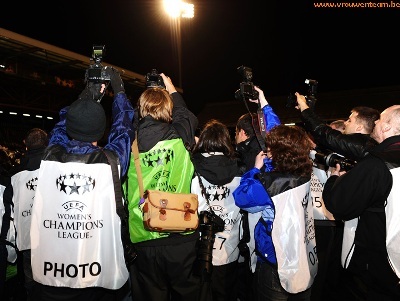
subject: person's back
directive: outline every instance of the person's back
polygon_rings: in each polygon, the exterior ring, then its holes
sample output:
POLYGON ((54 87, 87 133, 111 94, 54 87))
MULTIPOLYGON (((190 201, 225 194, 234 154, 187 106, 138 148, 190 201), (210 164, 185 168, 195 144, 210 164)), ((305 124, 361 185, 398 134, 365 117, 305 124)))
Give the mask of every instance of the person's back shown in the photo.
POLYGON ((400 294, 400 262, 398 258, 398 246, 400 242, 400 231, 397 223, 399 212, 397 202, 399 197, 397 188, 399 184, 400 152, 400 105, 395 105, 384 110, 376 122, 371 137, 376 140, 379 144, 370 150, 368 155, 354 166, 350 171, 345 172, 335 169, 325 185, 323 195, 327 208, 338 219, 342 219, 347 222, 355 221, 351 228, 345 228, 344 235, 342 257, 342 262, 347 272, 343 282, 342 291, 346 300, 400 300, 400 294))
MULTIPOLYGON (((139 116, 137 140, 139 152, 140 167, 142 175, 143 189, 152 189, 180 193, 190 193, 190 185, 194 170, 188 150, 195 142, 195 133, 198 123, 197 117, 187 109, 185 102, 168 77, 161 73, 166 89, 159 87, 149 88, 144 91, 139 98, 138 103, 139 116)), ((130 238, 138 253, 130 274, 133 299, 138 300, 192 300, 198 297, 200 285, 200 280, 191 273, 196 254, 195 246, 199 236, 197 231, 186 233, 172 233, 149 231, 144 228, 142 213, 139 203, 140 199, 137 173, 133 154, 124 187, 128 202, 130 238)))
MULTIPOLYGON (((203 236, 198 243, 204 245, 198 247, 210 251, 206 259, 199 255, 198 262, 201 266, 205 266, 211 276, 212 296, 213 301, 222 300, 236 300, 236 290, 238 278, 238 265, 239 251, 238 247, 241 230, 241 219, 240 208, 236 206, 232 194, 240 182, 240 172, 235 152, 230 140, 229 132, 226 126, 217 120, 210 120, 204 127, 200 134, 199 139, 192 151, 192 160, 196 172, 191 185, 191 192, 199 194, 199 212, 213 210, 223 221, 224 229, 216 234, 213 249, 205 244, 213 242, 208 239, 209 233, 203 233, 200 223, 200 230, 203 236)), ((203 221, 205 229, 211 224, 211 229, 217 228, 213 221, 203 221)))
POLYGON ((314 248, 315 244, 314 230, 312 226, 312 207, 308 197, 312 167, 312 163, 308 156, 311 146, 309 138, 302 128, 280 125, 272 129, 266 136, 267 153, 260 152, 256 159, 255 167, 244 175, 239 186, 234 192, 235 203, 241 208, 250 212, 257 212, 262 211, 262 216, 255 229, 257 253, 258 257, 255 275, 257 285, 256 293, 258 300, 291 300, 291 298, 303 298, 300 300, 310 300, 310 289, 317 271, 318 261, 314 248), (260 172, 260 168, 264 163, 265 158, 271 158, 274 169, 268 172, 260 172), (296 257, 295 262, 289 259, 296 257))
POLYGON ((31 244, 30 237, 31 212, 38 180, 38 171, 44 151, 48 144, 48 136, 46 132, 39 128, 33 128, 27 132, 23 141, 25 145, 26 151, 21 159, 20 164, 11 169, 11 186, 12 202, 14 205, 14 216, 17 235, 17 239, 16 243, 19 251, 19 258, 18 259, 23 267, 24 284, 27 290, 28 297, 32 294, 35 287, 32 274, 31 263, 31 255, 30 248, 31 244))
POLYGON ((46 149, 40 165, 36 194, 32 210, 31 239, 32 269, 34 280, 40 284, 40 289, 32 300, 119 300, 129 292, 128 271, 125 262, 123 246, 121 240, 121 220, 116 211, 119 201, 113 187, 120 184, 118 177, 123 176, 127 169, 131 142, 134 136, 132 121, 134 110, 125 93, 122 81, 118 72, 112 68, 106 67, 105 71, 110 77, 114 95, 112 106, 112 121, 108 143, 102 148, 96 144, 103 137, 106 127, 106 115, 100 101, 105 92, 105 84, 93 83, 89 82, 87 87, 73 104, 60 110, 60 119, 51 132, 49 145, 46 149), (120 173, 113 177, 112 162, 120 173))

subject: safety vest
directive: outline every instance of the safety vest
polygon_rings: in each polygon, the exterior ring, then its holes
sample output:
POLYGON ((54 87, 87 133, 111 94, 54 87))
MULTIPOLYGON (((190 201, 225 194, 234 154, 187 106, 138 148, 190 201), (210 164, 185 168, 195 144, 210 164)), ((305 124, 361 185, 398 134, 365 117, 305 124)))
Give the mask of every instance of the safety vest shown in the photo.
POLYGON ((16 174, 11 177, 11 182, 13 189, 13 199, 15 215, 15 222, 17 233, 17 246, 20 251, 30 249, 31 244, 30 239, 30 230, 32 211, 38 179, 39 170, 37 169, 32 171, 28 170, 24 170, 16 174))
POLYGON ((279 278, 282 286, 288 293, 296 293, 301 292, 309 288, 312 284, 317 273, 318 265, 312 204, 309 196, 310 181, 304 184, 274 196, 272 198, 275 208, 275 216, 271 233, 276 255, 279 278))
MULTIPOLYGON (((398 218, 400 215, 400 202, 398 201, 400 198, 400 188, 398 184, 393 184, 384 209, 386 217, 386 247, 390 264, 396 274, 400 279, 400 223, 398 223, 398 218)), ((348 267, 352 257, 355 248, 354 239, 360 217, 344 222, 344 230, 342 248, 341 261, 344 268, 348 267)), ((400 167, 390 169, 393 179, 393 183, 400 181, 400 167)))
MULTIPOLYGON (((159 141, 153 148, 146 152, 139 153, 139 156, 144 190, 148 189, 181 193, 190 193, 190 187, 194 169, 189 153, 180 137, 175 139, 159 141)), ((123 187, 128 200, 129 218, 129 230, 132 243, 136 243, 169 236, 169 233, 165 233, 146 230, 143 225, 143 213, 139 206, 140 198, 136 169, 133 155, 132 154, 126 180, 123 187)))
POLYGON ((124 285, 128 278, 128 273, 125 263, 121 237, 120 219, 116 212, 116 203, 111 169, 102 151, 83 155, 67 154, 56 146, 47 151, 39 169, 38 182, 32 211, 31 232, 31 259, 33 276, 34 280, 45 285, 75 288, 100 287, 111 289, 118 289, 124 285))
MULTIPOLYGON (((240 238, 240 221, 241 219, 240 208, 236 206, 232 193, 240 185, 240 177, 235 177, 230 183, 223 185, 215 185, 210 183, 201 176, 201 180, 206 190, 207 195, 209 195, 210 206, 216 214, 224 220, 225 224, 224 231, 216 233, 212 255, 212 263, 216 266, 227 264, 236 261, 239 256, 239 251, 238 246, 240 238)), ((191 192, 198 194, 199 206, 198 211, 209 210, 209 207, 202 193, 197 175, 192 181, 191 192)))

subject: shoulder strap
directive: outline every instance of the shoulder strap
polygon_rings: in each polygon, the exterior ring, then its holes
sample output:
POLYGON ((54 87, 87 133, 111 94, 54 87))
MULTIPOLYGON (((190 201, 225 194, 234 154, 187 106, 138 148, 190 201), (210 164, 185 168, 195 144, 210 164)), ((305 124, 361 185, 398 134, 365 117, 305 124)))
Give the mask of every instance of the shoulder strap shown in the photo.
POLYGON ((123 207, 122 198, 122 194, 120 182, 120 178, 118 172, 117 165, 117 161, 110 151, 106 149, 103 149, 104 154, 105 154, 110 165, 111 166, 113 179, 115 195, 116 199, 116 206, 118 215, 120 215, 119 212, 121 212, 121 208, 123 207))
POLYGON ((125 260, 128 266, 132 264, 133 261, 137 256, 133 246, 130 240, 130 236, 128 222, 128 218, 129 214, 128 212, 127 205, 123 201, 122 194, 121 183, 117 166, 117 161, 115 157, 110 150, 104 149, 103 148, 103 152, 106 156, 109 163, 111 167, 112 172, 114 189, 115 193, 116 207, 116 212, 120 218, 121 224, 121 239, 123 244, 125 260))

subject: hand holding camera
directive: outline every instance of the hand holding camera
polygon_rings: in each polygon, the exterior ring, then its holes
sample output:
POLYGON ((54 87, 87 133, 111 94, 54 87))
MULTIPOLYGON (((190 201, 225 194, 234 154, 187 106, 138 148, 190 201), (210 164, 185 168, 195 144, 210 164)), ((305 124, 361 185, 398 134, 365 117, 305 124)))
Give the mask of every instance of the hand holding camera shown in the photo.
POLYGON ((105 68, 105 72, 110 79, 111 85, 115 95, 122 92, 125 92, 124 85, 119 72, 115 68, 107 66, 105 68))
POLYGON ((301 111, 305 110, 305 109, 309 108, 308 103, 307 105, 307 100, 305 96, 300 94, 301 93, 296 92, 295 94, 297 105, 295 105, 295 108, 300 110, 301 111))
POLYGON ((152 71, 151 72, 146 74, 145 79, 145 85, 147 89, 150 88, 166 88, 165 83, 164 77, 162 77, 162 75, 158 73, 157 69, 152 69, 152 71))
POLYGON ((296 109, 300 109, 302 111, 310 107, 313 111, 317 100, 316 96, 318 84, 318 81, 311 79, 306 79, 305 82, 308 86, 308 92, 306 97, 302 95, 297 92, 295 94, 291 93, 289 95, 287 99, 286 107, 288 108, 295 107, 296 109), (299 94, 302 97, 300 98, 299 99, 299 94), (305 102, 304 104, 304 100, 305 98, 305 102))
POLYGON ((268 105, 268 102, 265 97, 263 90, 256 86, 254 86, 254 88, 258 93, 259 96, 258 99, 249 99, 250 102, 256 103, 260 102, 260 107, 262 108, 267 105, 268 105))
POLYGON ((164 73, 160 73, 160 75, 162 78, 165 85, 166 90, 171 94, 177 91, 176 90, 176 89, 172 82, 173 81, 169 78, 171 77, 166 76, 164 73))

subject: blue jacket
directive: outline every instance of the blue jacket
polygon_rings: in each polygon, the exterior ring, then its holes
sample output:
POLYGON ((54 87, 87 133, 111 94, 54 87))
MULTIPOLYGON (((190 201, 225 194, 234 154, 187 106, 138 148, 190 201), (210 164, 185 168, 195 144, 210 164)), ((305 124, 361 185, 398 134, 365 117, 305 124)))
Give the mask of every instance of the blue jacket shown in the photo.
MULTIPOLYGON (((131 150, 131 144, 134 139, 134 129, 133 124, 134 110, 131 103, 127 98, 125 93, 118 93, 114 98, 112 105, 112 124, 108 138, 108 142, 104 147, 104 149, 108 149, 115 152, 119 158, 121 169, 121 178, 126 172, 128 167, 131 150)), ((69 107, 66 107, 60 110, 60 120, 53 129, 50 134, 49 146, 56 144, 63 146, 66 149, 67 153, 84 154, 92 153, 100 148, 93 145, 89 142, 84 142, 70 139, 67 134, 66 129, 66 114, 69 107)))

